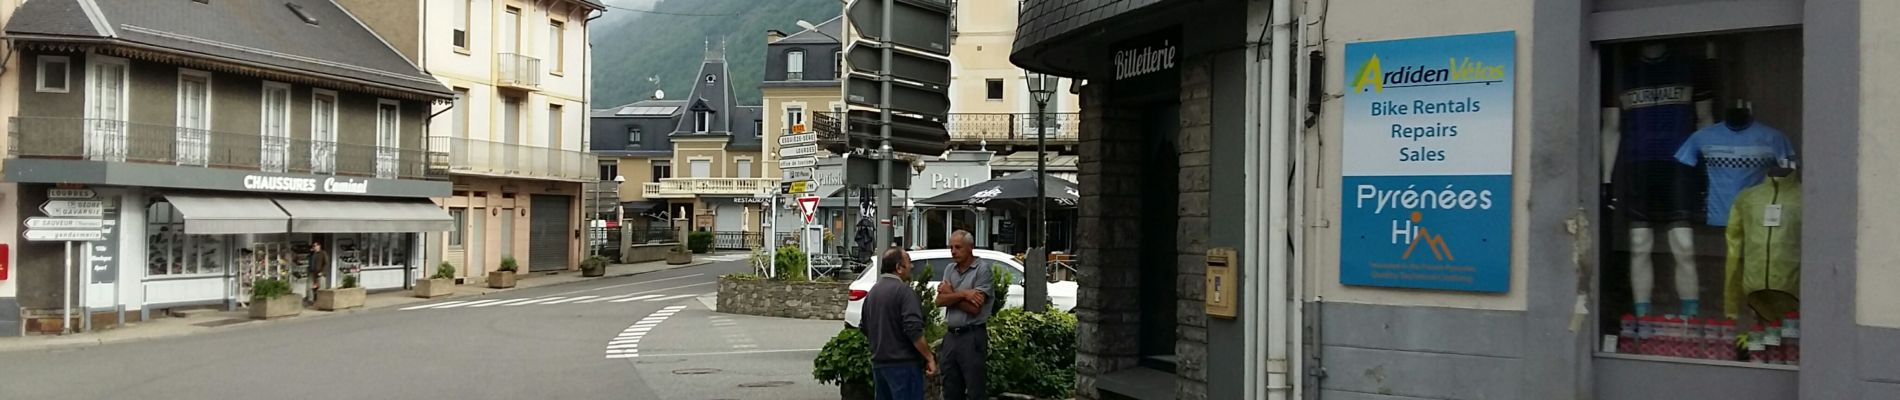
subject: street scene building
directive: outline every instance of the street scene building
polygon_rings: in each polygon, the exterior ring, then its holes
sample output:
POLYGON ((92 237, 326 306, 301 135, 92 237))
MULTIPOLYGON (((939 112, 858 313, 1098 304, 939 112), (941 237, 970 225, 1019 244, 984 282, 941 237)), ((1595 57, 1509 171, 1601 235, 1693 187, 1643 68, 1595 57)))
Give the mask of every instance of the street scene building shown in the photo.
POLYGON ((764 177, 770 167, 762 166, 761 107, 737 104, 729 78, 729 71, 721 44, 709 44, 692 89, 682 100, 667 100, 665 93, 657 92, 650 99, 595 111, 592 133, 593 152, 614 161, 603 161, 601 170, 625 178, 618 190, 624 217, 631 228, 644 233, 658 227, 715 232, 715 247, 722 249, 749 249, 764 245, 761 227, 767 210, 755 195, 776 191, 777 179, 764 177))
POLYGON ((586 149, 586 93, 591 73, 586 42, 589 16, 606 8, 599 1, 417 0, 393 1, 344 0, 337 3, 365 18, 364 22, 456 95, 451 103, 433 106, 428 132, 429 168, 449 178, 453 192, 437 200, 455 219, 454 229, 428 240, 435 258, 457 266, 457 278, 481 277, 497 269, 504 258, 515 258, 525 271, 558 271, 576 268, 584 253, 580 228, 590 216, 584 212, 585 184, 596 181, 597 163, 586 149))
MULTIPOLYGON (((432 105, 454 95, 342 9, 327 1, 291 1, 286 4, 106 2, 82 9, 61 2, 35 1, 11 9, 5 27, 18 79, 6 103, 10 141, 5 166, 5 224, 27 228, 8 231, 13 266, 0 298, 0 318, 21 326, 0 326, 0 335, 59 332, 75 326, 148 319, 154 310, 190 305, 238 306, 249 301, 254 278, 279 277, 307 283, 311 277, 291 274, 306 269, 312 242, 330 243, 331 267, 361 271, 361 286, 374 289, 405 289, 420 275, 425 233, 446 231, 452 219, 428 199, 447 196, 450 184, 429 170, 423 130, 432 105), (79 274, 72 291, 62 290, 64 270, 79 274), (253 19, 254 25, 203 24, 198 21, 253 19), (58 240, 89 240, 76 248, 58 240), (69 309, 80 317, 63 319, 69 309)), ((293 284, 299 294, 309 285, 293 284)))

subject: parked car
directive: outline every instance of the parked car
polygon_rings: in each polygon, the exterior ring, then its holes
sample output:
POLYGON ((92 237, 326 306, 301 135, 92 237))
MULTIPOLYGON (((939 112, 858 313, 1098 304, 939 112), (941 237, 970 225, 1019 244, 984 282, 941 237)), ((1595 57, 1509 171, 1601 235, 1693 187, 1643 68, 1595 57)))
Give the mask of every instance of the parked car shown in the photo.
MULTIPOLYGON (((1021 284, 1025 268, 1008 254, 989 250, 975 250, 973 255, 991 265, 1007 266, 1007 271, 1012 274, 1011 284, 1007 293, 1006 306, 1022 307, 1024 290, 1021 284)), ((864 300, 878 278, 877 267, 873 264, 856 280, 849 286, 849 299, 845 313, 845 321, 848 326, 856 327, 861 318, 864 300)), ((929 283, 933 288, 940 282, 944 272, 952 263, 950 251, 946 249, 918 250, 909 252, 916 273, 921 273, 927 266, 933 271, 929 283)), ((1062 281, 1048 284, 1048 294, 1055 308, 1072 312, 1077 303, 1077 283, 1072 281, 1062 281)))

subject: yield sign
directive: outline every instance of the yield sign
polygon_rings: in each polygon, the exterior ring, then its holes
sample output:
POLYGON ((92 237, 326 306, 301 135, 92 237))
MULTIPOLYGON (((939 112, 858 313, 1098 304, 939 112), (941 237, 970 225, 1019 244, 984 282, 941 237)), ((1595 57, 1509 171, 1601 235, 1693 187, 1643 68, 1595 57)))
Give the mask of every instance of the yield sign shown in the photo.
POLYGON ((814 196, 809 196, 807 197, 801 197, 797 199, 799 205, 805 220, 808 223, 812 222, 814 217, 815 212, 821 198, 814 196))

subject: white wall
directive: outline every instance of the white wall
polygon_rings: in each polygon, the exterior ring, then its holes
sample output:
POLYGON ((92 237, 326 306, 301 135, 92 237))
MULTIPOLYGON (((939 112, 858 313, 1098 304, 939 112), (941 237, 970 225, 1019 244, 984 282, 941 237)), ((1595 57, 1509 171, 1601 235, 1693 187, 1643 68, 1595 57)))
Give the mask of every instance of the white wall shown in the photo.
MULTIPOLYGON (((1860 223, 1853 235, 1858 241, 1858 267, 1857 286, 1856 320, 1861 325, 1900 329, 1900 292, 1893 289, 1893 282, 1900 282, 1900 247, 1892 245, 1892 238, 1900 237, 1900 209, 1889 206, 1896 197, 1900 197, 1900 186, 1895 183, 1895 171, 1900 171, 1900 157, 1892 152, 1900 146, 1900 138, 1891 133, 1891 127, 1900 124, 1900 114, 1892 111, 1900 108, 1900 84, 1890 79, 1873 78, 1881 71, 1900 71, 1900 28, 1890 22, 1892 16, 1900 16, 1900 2, 1884 1, 1861 1, 1860 71, 1866 76, 1861 79, 1859 136, 1859 185, 1860 223)), ((1809 224, 1804 229, 1839 229, 1843 227, 1816 226, 1809 224)))

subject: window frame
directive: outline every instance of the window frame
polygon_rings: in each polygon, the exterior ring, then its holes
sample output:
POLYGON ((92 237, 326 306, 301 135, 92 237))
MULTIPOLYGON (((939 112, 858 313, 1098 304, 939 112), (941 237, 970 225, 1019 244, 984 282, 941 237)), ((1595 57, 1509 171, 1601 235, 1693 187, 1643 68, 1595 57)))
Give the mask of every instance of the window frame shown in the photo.
POLYGON ((471 208, 463 207, 454 207, 449 209, 449 214, 454 222, 455 226, 450 232, 448 236, 448 247, 451 249, 465 249, 467 240, 468 211, 471 208))
POLYGON ((630 148, 638 148, 643 146, 644 138, 644 130, 642 126, 636 125, 630 125, 626 127, 628 138, 625 145, 630 148))
POLYGON ((710 127, 712 120, 712 112, 708 111, 695 111, 694 122, 694 133, 706 133, 710 132, 710 127))
POLYGON ((660 182, 661 179, 670 178, 672 174, 672 165, 670 160, 652 160, 649 165, 651 176, 651 181, 655 183, 660 182))
POLYGON ((620 175, 618 172, 619 166, 618 162, 613 160, 603 160, 597 163, 600 174, 600 180, 606 182, 612 181, 614 176, 620 175))
POLYGON ((784 128, 786 132, 790 132, 796 134, 801 132, 793 132, 793 129, 796 125, 805 124, 807 120, 804 104, 787 104, 784 110, 785 126, 784 128))
POLYGON ((565 107, 561 104, 550 102, 547 108, 548 133, 549 143, 548 147, 551 149, 564 149, 563 141, 565 124, 565 107))
POLYGON ((985 80, 986 85, 985 87, 986 93, 985 97, 986 101, 1005 101, 1006 93, 1004 79, 989 78, 985 80))
POLYGON ((802 81, 805 72, 806 52, 802 49, 792 49, 785 52, 784 57, 786 65, 786 80, 791 81, 802 81))
POLYGON ((455 87, 451 89, 457 96, 453 99, 452 107, 456 110, 452 111, 451 137, 462 139, 468 138, 470 125, 469 117, 471 114, 469 109, 471 102, 472 93, 469 88, 463 87, 455 87))
POLYGON ((41 93, 71 93, 72 79, 71 69, 72 65, 71 56, 61 56, 41 55, 36 58, 35 91, 41 93), (49 68, 48 64, 56 62, 60 64, 59 72, 61 76, 61 87, 55 88, 47 86, 47 81, 49 68))
POLYGON ((734 160, 735 168, 737 172, 734 177, 747 179, 754 178, 752 171, 756 164, 751 157, 736 157, 734 160))
POLYGON ((474 6, 473 0, 460 0, 456 3, 460 6, 454 11, 460 15, 452 15, 451 19, 460 24, 451 24, 451 45, 455 51, 464 55, 468 55, 472 46, 472 18, 474 6), (456 34, 460 34, 461 43, 456 43, 456 34))
POLYGON ((697 157, 688 159, 689 175, 693 178, 714 178, 718 175, 714 170, 713 159, 708 157, 697 157), (706 166, 704 175, 697 170, 701 162, 706 166))
POLYGON ((336 166, 336 156, 337 144, 340 140, 340 135, 338 131, 340 120, 340 105, 341 97, 336 91, 323 89, 313 89, 311 96, 311 127, 309 140, 312 147, 312 171, 322 173, 334 173, 336 166), (329 151, 327 163, 318 165, 319 147, 326 139, 318 136, 319 111, 320 111, 318 99, 327 97, 330 103, 329 116, 330 132, 327 138, 329 151))
POLYGON ((548 71, 550 75, 560 76, 564 75, 565 43, 565 21, 550 19, 549 24, 549 46, 548 55, 551 66, 548 71))

